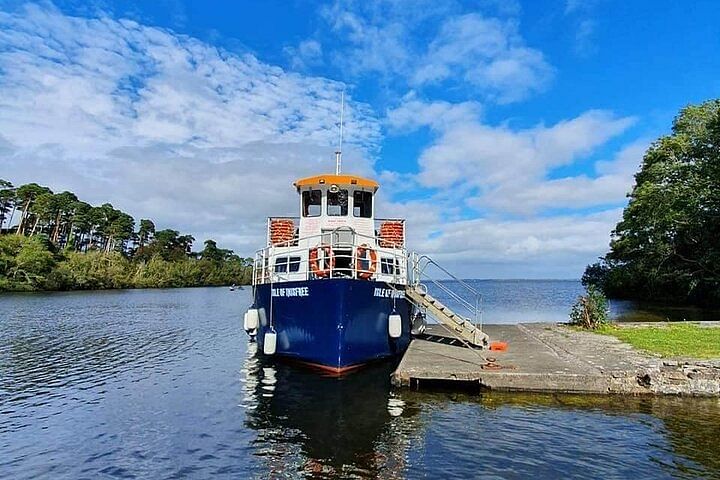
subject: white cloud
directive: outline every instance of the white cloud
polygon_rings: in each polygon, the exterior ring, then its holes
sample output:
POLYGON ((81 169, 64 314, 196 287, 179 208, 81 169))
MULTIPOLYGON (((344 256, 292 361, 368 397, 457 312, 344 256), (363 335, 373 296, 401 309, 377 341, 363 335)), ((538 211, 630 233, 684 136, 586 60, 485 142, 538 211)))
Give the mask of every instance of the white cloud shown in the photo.
POLYGON ((391 130, 398 132, 405 132, 412 131, 418 128, 427 126, 437 130, 446 130, 452 126, 464 123, 477 121, 481 114, 482 110, 480 103, 472 101, 457 103, 452 103, 445 101, 438 101, 426 102, 417 98, 416 93, 412 92, 403 98, 401 104, 397 107, 387 111, 387 123, 391 130))
POLYGON ((597 46, 595 40, 595 36, 597 28, 597 22, 593 15, 596 8, 601 0, 566 0, 565 15, 572 22, 574 31, 574 43, 573 48, 576 53, 581 56, 589 56, 597 51, 597 46))
POLYGON ((304 70, 308 68, 317 66, 322 64, 323 60, 323 56, 322 45, 317 40, 309 39, 300 42, 296 47, 287 46, 283 49, 284 53, 289 57, 291 67, 295 70, 304 70))
MULTIPOLYGON (((18 183, 37 181, 58 189, 72 189, 82 198, 95 203, 109 201, 137 217, 152 217, 161 225, 192 232, 200 239, 209 234, 243 241, 230 246, 248 253, 263 240, 262 220, 266 215, 295 213, 295 194, 290 184, 294 177, 332 168, 342 84, 322 78, 300 76, 263 63, 251 55, 236 56, 189 37, 123 19, 68 17, 53 9, 29 5, 15 13, 0 13, 0 159, 3 177, 18 183)), ((368 107, 346 96, 347 160, 359 173, 372 174, 372 156, 380 142, 380 125, 368 107)))
POLYGON ((520 8, 514 3, 483 2, 484 14, 476 12, 464 13, 462 8, 451 3, 425 2, 337 2, 322 11, 343 50, 335 54, 335 62, 345 71, 358 75, 379 74, 382 79, 392 78, 418 88, 448 84, 461 88, 471 87, 474 93, 499 103, 508 103, 518 101, 545 89, 553 77, 553 70, 539 50, 528 47, 521 35, 516 17, 520 8))
POLYGON ((572 209, 597 203, 623 201, 615 196, 620 185, 625 185, 625 180, 617 182, 610 177, 593 180, 574 177, 569 180, 546 180, 551 169, 571 164, 626 130, 635 120, 629 117, 619 118, 607 111, 588 111, 577 117, 548 127, 542 125, 524 130, 513 130, 506 126, 494 127, 479 123, 459 124, 443 132, 436 142, 421 154, 418 179, 424 186, 438 188, 454 187, 463 193, 476 188, 481 193, 468 199, 470 205, 491 207, 505 212, 520 213, 531 213, 548 206, 567 206, 572 209), (573 189, 589 182, 593 182, 593 200, 579 204, 569 197, 582 195, 573 189))
POLYGON ((547 217, 519 218, 505 218, 494 216, 472 219, 447 219, 448 210, 446 204, 429 199, 398 204, 386 204, 381 206, 386 210, 407 218, 412 249, 428 254, 455 273, 468 278, 579 278, 586 265, 594 261, 608 250, 609 234, 621 217, 621 208, 613 208, 592 214, 570 214, 547 217))
POLYGON ((483 89, 501 104, 521 100, 530 94, 544 89, 553 76, 553 69, 545 60, 541 52, 526 46, 519 32, 517 22, 513 20, 504 20, 496 18, 486 18, 476 12, 447 19, 442 25, 436 37, 430 44, 425 55, 420 61, 412 79, 415 85, 438 83, 453 77, 459 77, 476 87, 483 89))

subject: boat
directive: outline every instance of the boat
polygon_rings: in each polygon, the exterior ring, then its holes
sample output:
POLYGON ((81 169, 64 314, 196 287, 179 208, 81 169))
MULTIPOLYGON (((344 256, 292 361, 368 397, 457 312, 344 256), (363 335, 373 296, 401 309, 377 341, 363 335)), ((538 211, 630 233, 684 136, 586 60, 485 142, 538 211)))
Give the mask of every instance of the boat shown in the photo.
POLYGON ((445 325, 467 345, 484 348, 488 345, 488 339, 479 326, 479 293, 428 257, 408 252, 406 245, 406 223, 404 218, 376 218, 376 194, 380 186, 376 181, 362 176, 341 173, 342 155, 342 108, 340 126, 340 145, 335 154, 335 173, 321 174, 298 179, 294 183, 300 215, 295 217, 271 217, 267 218, 266 245, 256 252, 253 264, 253 302, 244 317, 244 328, 263 354, 298 361, 333 374, 342 374, 372 362, 402 355, 408 347, 412 334, 422 333, 427 312, 445 325), (474 297, 469 301, 438 280, 427 275, 427 267, 434 267, 474 297), (461 315, 443 304, 428 292, 428 282, 468 313, 461 315))
POLYGON ((405 296, 407 281, 407 257, 404 219, 379 219, 375 217, 375 196, 380 184, 368 178, 336 172, 298 179, 294 184, 297 193, 300 212, 299 217, 269 217, 267 224, 267 245, 256 253, 253 274, 253 305, 246 315, 246 329, 256 336, 259 348, 265 353, 296 360, 331 372, 340 373, 357 368, 369 362, 399 355, 405 351, 410 341, 412 306, 405 296))

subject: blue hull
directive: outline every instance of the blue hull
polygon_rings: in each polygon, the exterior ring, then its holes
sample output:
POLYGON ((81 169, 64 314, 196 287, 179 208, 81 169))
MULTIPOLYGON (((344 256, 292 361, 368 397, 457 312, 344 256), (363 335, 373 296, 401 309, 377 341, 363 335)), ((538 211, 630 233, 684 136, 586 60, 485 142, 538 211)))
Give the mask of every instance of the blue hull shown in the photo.
POLYGON ((401 291, 392 290, 387 283, 381 282, 347 279, 314 280, 272 284, 272 298, 270 284, 258 285, 255 291, 255 308, 260 309, 260 325, 257 337, 261 352, 265 333, 270 330, 270 316, 272 300, 272 325, 277 334, 276 355, 314 364, 338 372, 375 360, 400 355, 407 349, 410 341, 411 308, 401 291), (393 311, 402 316, 402 335, 398 338, 391 338, 388 333, 388 318, 393 311))

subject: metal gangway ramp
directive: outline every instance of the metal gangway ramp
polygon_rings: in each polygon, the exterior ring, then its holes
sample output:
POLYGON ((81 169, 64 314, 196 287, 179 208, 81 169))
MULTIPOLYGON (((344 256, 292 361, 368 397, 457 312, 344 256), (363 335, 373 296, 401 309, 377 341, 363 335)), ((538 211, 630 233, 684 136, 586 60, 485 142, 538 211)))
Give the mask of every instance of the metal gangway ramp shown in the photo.
POLYGON ((430 314, 457 337, 470 346, 484 348, 488 346, 488 335, 483 332, 481 324, 481 294, 467 283, 454 275, 427 256, 423 255, 411 254, 410 259, 412 266, 412 276, 410 284, 406 286, 405 293, 406 298, 415 305, 430 314), (428 293, 428 283, 444 294, 462 309, 468 316, 461 315, 444 304, 428 293), (453 289, 448 283, 440 280, 431 275, 430 269, 436 269, 457 287, 453 289))

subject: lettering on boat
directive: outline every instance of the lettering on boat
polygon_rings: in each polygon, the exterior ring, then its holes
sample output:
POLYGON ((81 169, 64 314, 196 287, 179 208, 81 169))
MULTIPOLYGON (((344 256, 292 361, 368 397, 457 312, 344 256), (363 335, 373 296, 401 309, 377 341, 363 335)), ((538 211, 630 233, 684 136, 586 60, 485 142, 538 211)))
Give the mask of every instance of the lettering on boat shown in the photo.
POLYGON ((404 291, 396 290, 388 288, 374 288, 374 297, 391 298, 404 298, 404 291))
POLYGON ((309 297, 309 287, 296 287, 292 288, 272 288, 272 297, 309 297))

